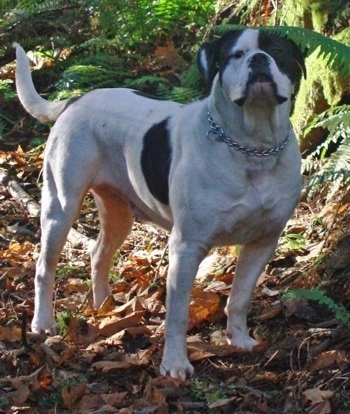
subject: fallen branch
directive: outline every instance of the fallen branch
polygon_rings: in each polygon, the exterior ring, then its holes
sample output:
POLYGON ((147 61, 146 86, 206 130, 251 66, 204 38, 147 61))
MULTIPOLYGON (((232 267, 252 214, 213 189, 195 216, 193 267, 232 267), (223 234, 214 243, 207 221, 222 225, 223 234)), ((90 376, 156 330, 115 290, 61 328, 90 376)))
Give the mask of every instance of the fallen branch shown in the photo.
POLYGON ((24 208, 28 211, 30 217, 39 217, 40 213, 40 207, 32 197, 26 193, 16 180, 8 174, 10 173, 4 169, 0 169, 0 183, 3 184, 12 197, 24 208))
MULTIPOLYGON (((0 167, 0 182, 6 189, 15 201, 23 208, 28 211, 30 217, 38 218, 40 215, 40 206, 20 185, 13 177, 9 175, 8 171, 0 167)), ((70 244, 74 247, 78 245, 82 245, 86 248, 90 248, 93 242, 93 241, 73 228, 71 228, 67 238, 70 244)))

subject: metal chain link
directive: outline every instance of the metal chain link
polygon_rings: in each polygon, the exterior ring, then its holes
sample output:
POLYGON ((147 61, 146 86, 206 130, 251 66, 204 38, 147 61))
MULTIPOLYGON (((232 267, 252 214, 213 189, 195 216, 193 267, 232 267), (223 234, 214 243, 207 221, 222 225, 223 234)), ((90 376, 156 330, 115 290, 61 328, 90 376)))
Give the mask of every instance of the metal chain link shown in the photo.
POLYGON ((292 129, 291 125, 287 138, 278 146, 270 149, 260 151, 255 149, 243 146, 235 141, 230 137, 226 136, 222 127, 215 123, 210 112, 208 110, 208 121, 210 125, 210 130, 206 134, 207 138, 213 141, 226 143, 229 146, 245 155, 252 156, 260 157, 264 157, 277 154, 283 150, 291 138, 291 133, 292 129))

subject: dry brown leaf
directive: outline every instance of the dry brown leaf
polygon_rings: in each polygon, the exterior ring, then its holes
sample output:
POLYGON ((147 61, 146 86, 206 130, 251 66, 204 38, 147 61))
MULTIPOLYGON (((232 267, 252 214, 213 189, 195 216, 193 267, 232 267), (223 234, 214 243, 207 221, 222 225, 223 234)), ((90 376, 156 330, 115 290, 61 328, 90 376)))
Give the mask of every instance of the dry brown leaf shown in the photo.
POLYGON ((99 334, 106 337, 110 336, 120 331, 134 326, 138 326, 142 321, 144 315, 147 311, 143 310, 141 311, 135 312, 123 318, 117 317, 109 317, 102 320, 99 325, 99 334))
POLYGON ((138 311, 142 311, 144 308, 138 296, 135 296, 124 304, 120 306, 116 307, 112 314, 114 314, 122 316, 123 315, 127 315, 138 311))
POLYGON ((110 345, 111 345, 115 344, 115 341, 119 341, 123 338, 124 338, 126 334, 128 334, 134 338, 137 336, 141 335, 145 335, 150 336, 154 333, 155 327, 151 326, 149 327, 145 325, 141 325, 141 326, 130 327, 118 332, 107 338, 104 342, 105 344, 110 345))
POLYGON ((67 329, 66 339, 75 343, 80 344, 90 343, 94 341, 98 333, 98 328, 92 323, 82 320, 78 317, 71 317, 69 320, 69 325, 67 329))
POLYGON ((213 403, 209 404, 208 408, 212 410, 218 409, 222 409, 226 407, 231 404, 237 400, 237 397, 236 396, 229 398, 221 399, 213 403))
POLYGON ((150 363, 152 351, 151 349, 147 349, 134 354, 124 355, 120 355, 121 359, 118 361, 99 361, 93 364, 92 367, 97 370, 101 370, 103 374, 116 369, 126 369, 132 366, 136 366, 147 365, 150 363))
POLYGON ((114 298, 113 295, 109 295, 103 302, 99 309, 98 308, 97 316, 101 317, 106 316, 112 312, 115 309, 116 303, 114 298))
POLYGON ((323 369, 328 368, 334 364, 338 366, 343 366, 344 364, 348 364, 347 356, 345 351, 339 350, 330 350, 332 351, 327 351, 320 354, 312 360, 309 369, 312 372, 318 371, 323 369))
POLYGON ((277 316, 281 313, 282 309, 282 305, 279 301, 279 303, 273 305, 263 311, 263 313, 255 318, 258 321, 264 321, 275 318, 277 316))
POLYGON ((83 413, 92 413, 96 411, 102 407, 103 406, 103 402, 100 394, 87 394, 89 395, 84 395, 79 402, 79 410, 76 410, 76 412, 83 413))
POLYGON ((116 406, 116 407, 120 406, 123 402, 123 401, 127 394, 127 392, 119 392, 121 393, 116 392, 115 393, 105 394, 101 394, 101 397, 105 403, 111 406, 116 406))
POLYGON ((154 313, 165 312, 165 307, 163 301, 159 299, 163 294, 163 290, 159 289, 157 291, 147 297, 143 298, 144 297, 139 297, 140 303, 142 304, 143 308, 148 310, 150 313, 154 313))
POLYGON ((28 385, 24 384, 20 387, 20 388, 14 391, 7 393, 6 396, 7 398, 17 405, 21 405, 25 403, 32 392, 31 391, 28 385))
POLYGON ((155 55, 161 59, 161 68, 168 67, 175 70, 183 70, 187 67, 187 63, 186 62, 177 52, 172 42, 168 42, 167 46, 165 47, 160 47, 162 46, 157 47, 155 51, 155 55))
POLYGON ((216 316, 220 310, 220 297, 216 293, 203 291, 203 290, 197 287, 193 289, 192 298, 190 303, 189 316, 189 329, 199 325, 205 320, 210 320, 210 318, 216 316))
POLYGON ((103 374, 105 374, 112 370, 121 369, 127 369, 131 367, 133 365, 129 362, 124 360, 120 361, 99 361, 93 364, 92 367, 93 368, 99 371, 103 374))
POLYGON ((4 382, 16 390, 6 394, 6 396, 16 404, 24 404, 31 394, 36 391, 42 388, 46 388, 46 382, 48 377, 52 378, 49 370, 46 366, 42 366, 31 374, 27 376, 22 376, 11 378, 5 378, 4 382))
POLYGON ((15 326, 0 326, 0 340, 2 341, 9 342, 13 342, 20 341, 21 339, 21 329, 15 326))
POLYGON ((303 401, 304 405, 308 403, 311 403, 311 405, 314 405, 322 403, 326 400, 331 399, 329 398, 333 397, 334 393, 333 391, 323 390, 321 390, 318 388, 307 389, 303 394, 303 401))
POLYGON ((309 412, 309 414, 331 414, 332 412, 331 405, 329 400, 327 400, 322 403, 315 405, 309 412))
POLYGON ((199 350, 195 348, 191 347, 188 347, 188 352, 189 360, 192 362, 204 360, 212 357, 216 355, 212 353, 203 351, 204 350, 199 350))
POLYGON ((80 384, 75 384, 68 386, 64 386, 61 391, 61 395, 62 399, 63 407, 70 409, 71 409, 74 404, 83 396, 86 394, 87 390, 87 384, 85 383, 78 383, 80 384))

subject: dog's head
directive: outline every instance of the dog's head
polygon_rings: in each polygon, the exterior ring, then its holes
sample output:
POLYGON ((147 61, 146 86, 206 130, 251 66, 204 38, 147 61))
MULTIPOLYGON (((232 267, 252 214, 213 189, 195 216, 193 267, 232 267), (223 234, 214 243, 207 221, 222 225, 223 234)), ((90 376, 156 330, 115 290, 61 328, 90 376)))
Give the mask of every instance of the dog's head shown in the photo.
POLYGON ((218 81, 225 94, 229 97, 230 101, 239 106, 251 105, 278 105, 290 99, 291 95, 296 94, 302 75, 306 76, 306 71, 304 58, 300 50, 292 40, 260 30, 245 29, 241 30, 230 31, 219 39, 202 45, 198 53, 198 66, 209 88, 210 89, 217 74, 219 78, 218 81))

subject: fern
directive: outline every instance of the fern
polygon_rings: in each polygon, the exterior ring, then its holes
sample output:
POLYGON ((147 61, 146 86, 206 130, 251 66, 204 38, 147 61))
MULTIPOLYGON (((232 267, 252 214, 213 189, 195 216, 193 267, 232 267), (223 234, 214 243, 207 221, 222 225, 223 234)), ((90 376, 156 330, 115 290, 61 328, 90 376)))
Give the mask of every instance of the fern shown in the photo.
POLYGON ((321 305, 325 305, 333 314, 339 320, 350 330, 350 312, 346 310, 344 306, 340 304, 336 304, 333 300, 324 294, 321 290, 317 289, 310 290, 304 289, 297 289, 285 293, 282 299, 302 299, 315 301, 321 305))
POLYGON ((144 85, 148 84, 158 84, 160 83, 167 84, 169 83, 166 79, 159 76, 153 75, 145 75, 135 79, 126 79, 123 83, 124 86, 132 88, 135 87, 135 88, 139 88, 144 85))
POLYGON ((201 93, 198 90, 190 88, 182 87, 176 87, 167 95, 167 99, 168 99, 181 103, 187 103, 194 100, 198 99, 202 97, 201 93))
POLYGON ((303 173, 312 175, 305 182, 309 190, 309 198, 315 191, 317 186, 324 184, 327 181, 331 182, 328 191, 328 198, 332 195, 333 191, 338 187, 340 183, 345 182, 350 178, 350 105, 344 105, 339 107, 329 109, 319 116, 315 118, 313 122, 305 132, 305 135, 309 133, 311 129, 319 127, 327 128, 329 133, 325 141, 318 146, 303 162, 303 173), (331 143, 339 144, 338 149, 325 160, 325 157, 331 143))
MULTIPOLYGON (((311 30, 303 28, 287 26, 271 26, 267 27, 260 27, 259 29, 272 33, 285 36, 291 39, 308 55, 312 54, 314 51, 318 51, 318 56, 323 58, 329 67, 338 71, 344 76, 348 76, 350 72, 350 48, 343 44, 335 40, 331 39, 311 30)), ((215 27, 215 31, 220 34, 223 34, 232 29, 242 29, 242 26, 234 25, 224 25, 215 27)))
POLYGON ((345 131, 350 129, 350 105, 344 105, 332 108, 331 108, 324 112, 314 119, 312 123, 308 127, 305 131, 304 136, 308 135, 311 130, 319 127, 328 129, 331 136, 336 135, 340 129, 345 131))

